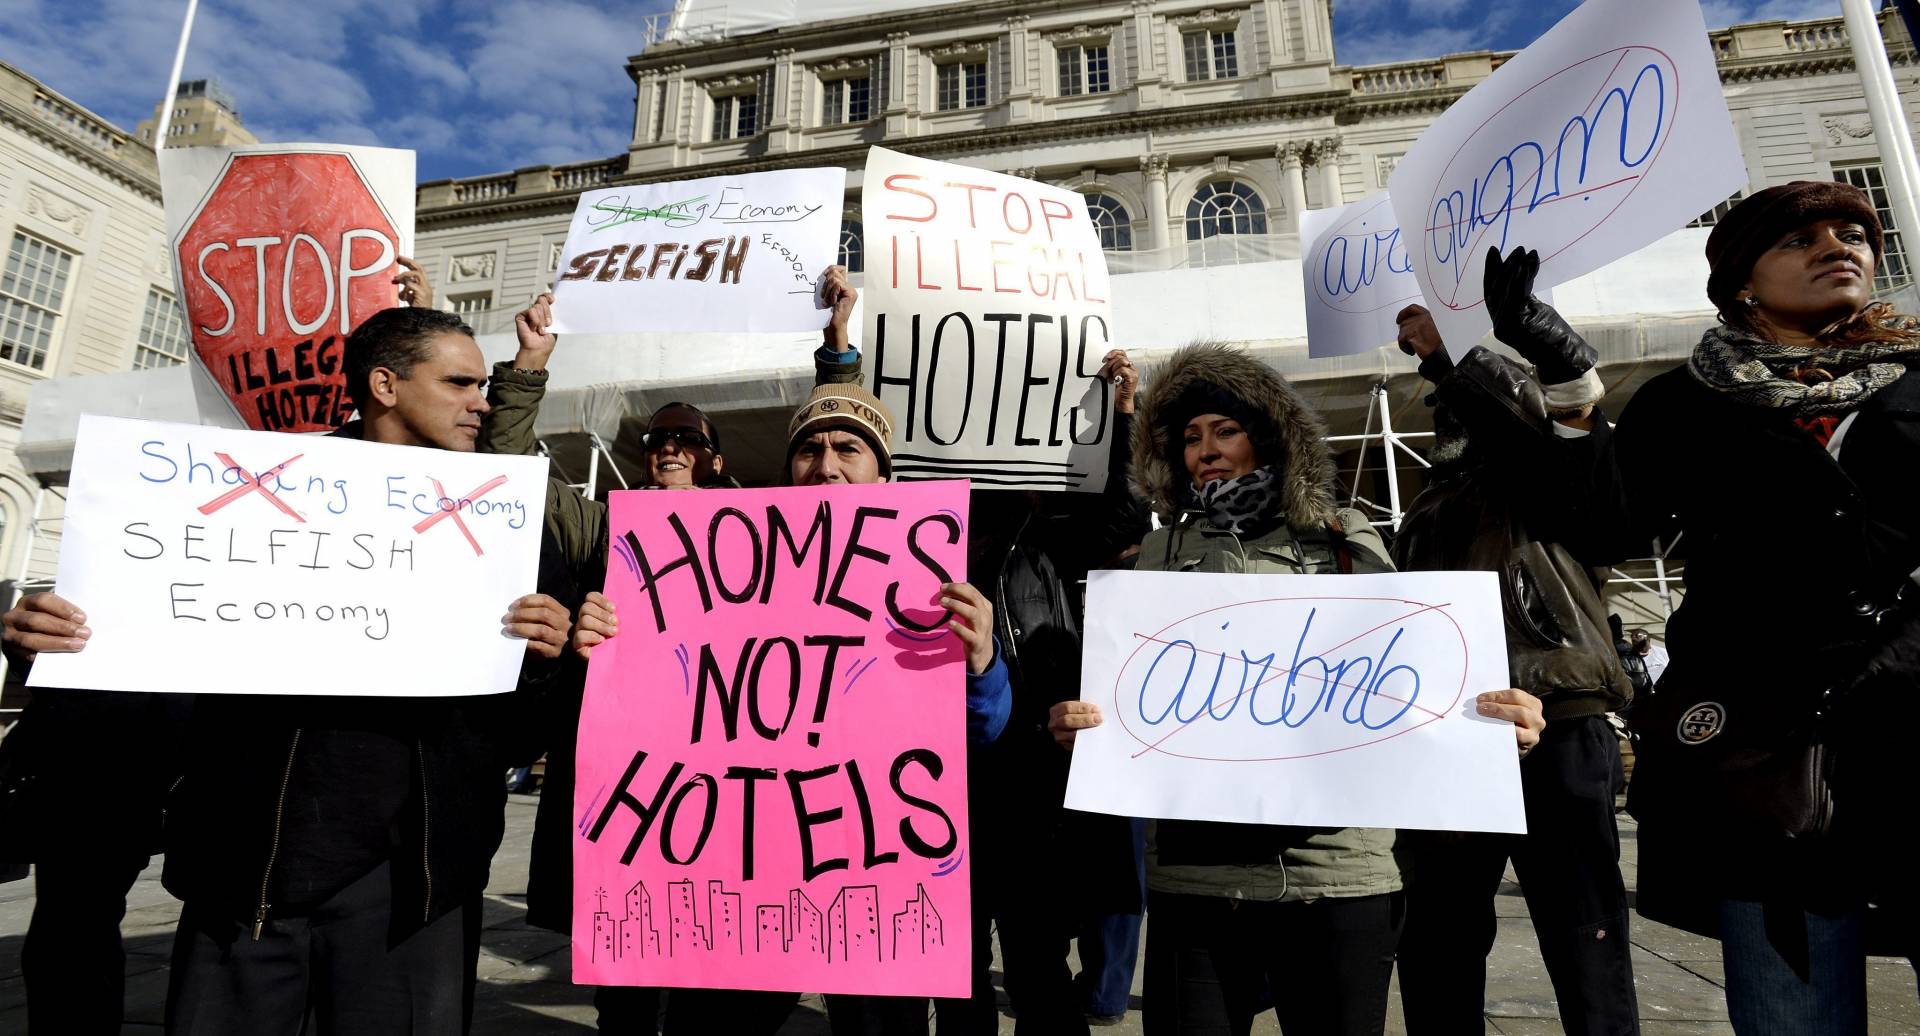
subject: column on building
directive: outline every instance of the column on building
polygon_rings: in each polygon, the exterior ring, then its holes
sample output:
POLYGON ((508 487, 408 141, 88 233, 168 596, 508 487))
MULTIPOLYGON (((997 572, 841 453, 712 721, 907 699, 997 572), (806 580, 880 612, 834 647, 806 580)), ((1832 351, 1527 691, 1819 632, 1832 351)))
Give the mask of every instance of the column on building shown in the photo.
POLYGON ((887 34, 887 64, 884 135, 889 138, 905 136, 908 132, 908 121, 919 106, 908 88, 910 63, 914 58, 914 51, 907 45, 911 34, 904 32, 895 32, 887 34))
POLYGON ((801 125, 794 125, 794 95, 796 90, 794 52, 793 48, 780 48, 773 51, 774 65, 765 73, 772 77, 771 90, 766 92, 770 102, 770 110, 765 121, 769 150, 775 152, 787 151, 798 139, 797 133, 789 138, 789 130, 798 130, 804 123, 804 114, 800 115, 801 125))
MULTIPOLYGON (((1158 60, 1159 55, 1154 33, 1153 0, 1133 0, 1129 7, 1132 17, 1132 31, 1138 56, 1138 68, 1133 78, 1133 86, 1138 104, 1143 108, 1159 107, 1161 84, 1165 73, 1158 60)), ((1126 50, 1117 35, 1112 53, 1116 58, 1126 50)))
POLYGON ((659 92, 663 88, 658 71, 649 69, 638 73, 637 80, 635 116, 632 140, 632 145, 644 145, 653 141, 655 131, 653 121, 659 102, 659 92))
POLYGON ((1149 248, 1156 253, 1164 253, 1171 247, 1167 179, 1170 158, 1164 154, 1149 154, 1141 157, 1140 166, 1145 176, 1148 213, 1149 248))
POLYGON ((1037 89, 1030 74, 1030 49, 1032 36, 1027 27, 1028 18, 1024 15, 1014 15, 1006 21, 1008 40, 1007 52, 1010 65, 1009 88, 1007 99, 1007 118, 1013 122, 1029 121, 1035 117, 1034 100, 1037 89))
POLYGON ((1314 142, 1311 146, 1311 159, 1319 175, 1319 191, 1323 207, 1334 207, 1345 203, 1339 164, 1341 154, 1342 140, 1338 135, 1314 142))
POLYGON ((1305 184, 1302 165, 1308 146, 1295 140, 1276 145, 1275 156, 1280 172, 1279 180, 1288 217, 1298 231, 1301 215, 1306 207, 1305 184))

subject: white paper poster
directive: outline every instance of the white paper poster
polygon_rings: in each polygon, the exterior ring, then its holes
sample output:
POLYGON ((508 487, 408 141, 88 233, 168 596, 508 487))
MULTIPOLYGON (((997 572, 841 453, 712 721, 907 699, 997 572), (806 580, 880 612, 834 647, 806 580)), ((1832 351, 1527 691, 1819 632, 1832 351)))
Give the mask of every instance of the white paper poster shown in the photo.
POLYGON ((1111 390, 1098 373, 1114 339, 1106 263, 1082 194, 989 171, 913 157, 875 147, 868 154, 861 196, 868 254, 863 295, 867 384, 894 413, 893 469, 899 479, 969 478, 976 487, 1097 492, 1104 488, 1114 425, 1111 390))
POLYGON ((345 338, 369 316, 396 304, 397 257, 412 256, 416 183, 414 151, 326 144, 257 144, 227 147, 164 148, 158 153, 169 249, 188 328, 200 366, 249 428, 270 431, 327 431, 344 424, 352 412, 341 358, 345 338))
POLYGON ((512 601, 535 590, 546 485, 547 460, 380 444, 329 436, 300 436, 88 416, 81 418, 64 521, 56 593, 83 610, 92 636, 79 654, 40 654, 31 671, 30 685, 148 692, 417 696, 422 697, 500 693, 514 689, 526 642, 504 636, 501 621, 512 601))
POLYGON ((1490 572, 1315 576, 1100 571, 1088 578, 1081 699, 1099 704, 1105 723, 1077 734, 1065 806, 1128 816, 1287 825, 1522 832, 1525 826, 1513 726, 1478 715, 1475 695, 1508 687, 1503 623, 1496 576, 1490 572))
POLYGON ((1484 305, 1482 279, 1487 249, 1535 248, 1543 258, 1538 283, 1546 287, 1591 272, 1676 230, 1748 183, 1741 150, 1732 127, 1701 10, 1695 0, 1589 0, 1465 95, 1432 124, 1396 166, 1388 187, 1424 295, 1451 354, 1461 358, 1492 326, 1484 305))
POLYGON ((555 277, 553 330, 559 333, 666 331, 713 332, 785 332, 823 329, 832 314, 817 301, 818 278, 837 261, 846 176, 842 169, 809 168, 634 185, 584 192, 576 209, 555 277))
POLYGON ((1305 244, 1303 261, 1309 352, 1314 359, 1363 353, 1394 342, 1398 332, 1395 316, 1407 305, 1422 302, 1420 289, 1387 193, 1383 191, 1347 205, 1305 211, 1300 214, 1300 236, 1305 244))

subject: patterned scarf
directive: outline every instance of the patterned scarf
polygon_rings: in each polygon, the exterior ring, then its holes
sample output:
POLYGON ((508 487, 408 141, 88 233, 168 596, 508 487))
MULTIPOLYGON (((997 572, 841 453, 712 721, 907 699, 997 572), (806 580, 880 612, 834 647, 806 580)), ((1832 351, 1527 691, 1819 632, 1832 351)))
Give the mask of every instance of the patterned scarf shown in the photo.
POLYGON ((1191 500, 1214 527, 1237 534, 1249 527, 1269 522, 1281 512, 1281 481, 1276 471, 1269 467, 1263 467, 1236 478, 1215 480, 1187 490, 1191 500))
MULTIPOLYGON (((1709 329, 1689 359, 1689 371, 1697 381, 1744 404, 1787 411, 1796 419, 1848 414, 1863 405, 1875 392, 1892 384, 1907 372, 1909 365, 1920 365, 1920 335, 1909 341, 1878 342, 1849 346, 1790 347, 1771 342, 1721 323, 1709 329), (1819 373, 1804 381, 1803 376, 1818 369, 1819 373)), ((1870 317, 1887 326, 1920 332, 1920 318, 1891 314, 1882 303, 1870 317)))

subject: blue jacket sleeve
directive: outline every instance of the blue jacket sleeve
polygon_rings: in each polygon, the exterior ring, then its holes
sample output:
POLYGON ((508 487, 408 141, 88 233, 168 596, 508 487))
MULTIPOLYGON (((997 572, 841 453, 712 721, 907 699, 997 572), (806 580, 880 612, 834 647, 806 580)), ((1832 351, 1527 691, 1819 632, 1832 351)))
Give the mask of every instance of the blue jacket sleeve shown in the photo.
POLYGON ((967 742, 972 745, 989 745, 1001 735, 1010 717, 1012 696, 1009 675, 996 637, 994 642, 995 652, 992 664, 986 672, 978 675, 967 674, 966 681, 967 742))

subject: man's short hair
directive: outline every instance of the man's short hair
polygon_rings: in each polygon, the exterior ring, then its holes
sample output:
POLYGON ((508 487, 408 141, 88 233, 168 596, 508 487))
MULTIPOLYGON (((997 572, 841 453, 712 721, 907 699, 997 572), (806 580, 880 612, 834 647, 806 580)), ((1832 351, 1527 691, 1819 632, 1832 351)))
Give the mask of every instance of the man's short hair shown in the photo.
POLYGON ((451 332, 473 337, 474 331, 459 315, 427 307, 398 306, 382 310, 365 319, 347 338, 342 352, 347 395, 364 415, 369 399, 371 372, 377 368, 388 368, 403 379, 409 377, 414 366, 429 356, 428 342, 437 335, 451 332))

